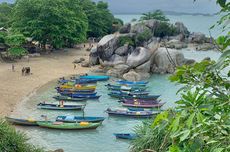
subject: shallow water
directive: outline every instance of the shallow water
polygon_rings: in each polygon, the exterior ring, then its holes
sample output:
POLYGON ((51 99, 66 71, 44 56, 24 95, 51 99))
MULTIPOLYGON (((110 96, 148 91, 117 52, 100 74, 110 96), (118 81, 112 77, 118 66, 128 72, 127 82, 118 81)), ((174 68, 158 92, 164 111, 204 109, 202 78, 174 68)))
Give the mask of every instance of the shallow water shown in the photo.
MULTIPOLYGON (((122 140, 116 140, 112 133, 123 132, 132 132, 134 126, 140 124, 143 119, 123 118, 109 117, 104 111, 109 107, 116 107, 120 106, 116 99, 110 97, 106 94, 109 92, 104 85, 108 83, 108 82, 99 82, 97 86, 97 90, 98 94, 102 96, 99 101, 87 101, 87 105, 85 109, 85 116, 103 116, 107 118, 103 123, 103 125, 99 127, 95 130, 79 131, 71 131, 51 130, 43 128, 33 127, 18 127, 18 129, 25 131, 31 139, 30 142, 47 148, 48 149, 52 149, 63 148, 67 152, 72 152, 79 151, 88 152, 97 151, 104 152, 108 151, 113 152, 129 152, 129 142, 122 140)), ((39 119, 41 115, 46 114, 50 120, 55 119, 56 116, 61 115, 83 115, 80 111, 76 112, 72 111, 70 112, 56 111, 40 110, 36 108, 36 104, 43 101, 57 102, 51 98, 56 94, 56 93, 54 88, 56 84, 56 80, 48 83, 45 86, 41 87, 38 91, 33 93, 27 98, 18 106, 12 116, 24 118, 31 117, 39 119)), ((163 106, 163 110, 174 106, 174 102, 180 97, 175 94, 180 87, 181 86, 169 82, 168 77, 170 75, 154 75, 150 78, 149 89, 152 94, 161 94, 160 100, 167 103, 163 106)), ((189 51, 183 50, 185 57, 189 57, 198 60, 202 60, 204 57, 209 56, 213 59, 217 59, 220 53, 211 51, 205 52, 189 51)), ((109 81, 109 82, 113 82, 113 79, 109 81)))

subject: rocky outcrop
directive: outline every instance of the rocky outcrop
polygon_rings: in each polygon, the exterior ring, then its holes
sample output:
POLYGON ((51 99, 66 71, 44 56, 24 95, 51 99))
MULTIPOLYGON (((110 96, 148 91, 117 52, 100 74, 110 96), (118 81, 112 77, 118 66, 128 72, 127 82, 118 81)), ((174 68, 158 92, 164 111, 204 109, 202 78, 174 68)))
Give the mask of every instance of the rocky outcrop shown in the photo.
POLYGON ((131 29, 131 24, 129 23, 127 24, 124 25, 124 27, 123 25, 119 31, 121 33, 129 33, 131 29))
POLYGON ((176 32, 174 33, 177 35, 171 34, 162 38, 155 37, 156 34, 161 35, 158 30, 160 26, 164 25, 161 21, 155 20, 149 20, 147 21, 142 21, 141 23, 137 23, 133 25, 129 24, 124 25, 118 33, 107 35, 100 40, 96 48, 92 48, 90 54, 89 61, 90 65, 100 64, 106 74, 116 77, 122 78, 133 81, 143 80, 149 77, 151 73, 173 73, 176 66, 180 66, 184 64, 192 64, 196 61, 184 58, 183 53, 177 50, 188 47, 188 43, 193 43, 194 49, 201 50, 211 49, 212 47, 210 44, 211 40, 201 33, 190 33, 183 23, 177 21, 174 26, 173 24, 170 25, 175 27, 176 32), (162 48, 166 46, 169 49, 162 48))
POLYGON ((130 68, 131 67, 125 64, 117 64, 119 65, 115 65, 114 67, 109 70, 108 70, 106 74, 110 76, 113 76, 118 78, 122 78, 123 74, 128 72, 130 68))
POLYGON ((99 64, 99 58, 98 54, 97 49, 98 48, 94 47, 90 50, 89 59, 89 64, 91 65, 95 65, 99 64))
POLYGON ((125 45, 120 47, 115 50, 115 54, 122 56, 124 56, 128 55, 129 51, 129 47, 126 43, 125 45))
POLYGON ((196 43, 200 44, 206 42, 206 38, 205 34, 199 32, 195 32, 191 34, 188 39, 190 43, 196 43))
POLYGON ((150 49, 149 51, 148 49, 141 47, 136 48, 131 54, 129 54, 126 62, 129 66, 134 68, 141 65, 150 59, 151 55, 150 49))
POLYGON ((99 42, 97 46, 97 51, 98 55, 100 58, 100 59, 109 61, 109 60, 113 54, 114 52, 118 47, 118 37, 114 34, 109 34, 111 35, 107 35, 102 38, 99 42))
POLYGON ((150 78, 150 74, 146 72, 147 73, 137 73, 136 71, 132 70, 128 71, 130 72, 124 74, 123 77, 125 80, 132 81, 138 81, 145 80, 150 78))
POLYGON ((175 27, 177 31, 177 32, 185 36, 188 36, 189 35, 189 31, 188 30, 186 26, 185 28, 185 25, 181 22, 177 22, 175 23, 175 27))
POLYGON ((154 52, 153 57, 153 64, 151 70, 151 72, 156 73, 162 73, 160 74, 167 73, 173 73, 175 69, 176 66, 180 66, 186 63, 187 59, 185 59, 183 54, 180 52, 176 50, 172 49, 168 49, 168 51, 164 48, 159 48, 158 50, 154 52))

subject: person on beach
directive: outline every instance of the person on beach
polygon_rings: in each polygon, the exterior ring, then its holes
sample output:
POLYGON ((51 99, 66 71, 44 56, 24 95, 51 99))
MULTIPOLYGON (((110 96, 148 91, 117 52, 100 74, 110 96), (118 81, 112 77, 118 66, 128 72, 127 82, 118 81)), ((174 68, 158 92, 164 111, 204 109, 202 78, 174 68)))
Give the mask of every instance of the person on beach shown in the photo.
POLYGON ((76 69, 76 64, 74 64, 74 69, 76 69))
POLYGON ((23 66, 22 71, 22 76, 23 76, 25 72, 25 68, 23 66))
POLYGON ((12 66, 12 72, 15 72, 15 67, 13 63, 12 66))

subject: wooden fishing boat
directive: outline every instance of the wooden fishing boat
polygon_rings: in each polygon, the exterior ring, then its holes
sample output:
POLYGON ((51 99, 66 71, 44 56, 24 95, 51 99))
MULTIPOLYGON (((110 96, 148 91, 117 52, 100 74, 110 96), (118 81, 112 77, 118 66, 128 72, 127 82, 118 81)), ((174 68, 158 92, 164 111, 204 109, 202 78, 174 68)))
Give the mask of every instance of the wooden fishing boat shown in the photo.
POLYGON ((101 75, 87 75, 83 76, 80 76, 80 79, 90 79, 98 81, 104 81, 109 80, 110 77, 109 76, 101 75))
POLYGON ((96 91, 94 90, 82 90, 68 89, 61 89, 57 87, 58 88, 54 88, 56 89, 58 93, 81 93, 79 94, 86 93, 86 94, 89 93, 93 93, 96 91))
POLYGON ((80 116, 58 116, 56 119, 56 121, 66 122, 70 123, 81 122, 92 122, 96 123, 94 122, 101 123, 103 121, 104 121, 105 118, 103 117, 92 117, 88 116, 84 117, 80 116))
POLYGON ((116 116, 123 116, 134 117, 143 118, 147 118, 151 117, 155 114, 157 114, 160 112, 150 111, 131 111, 127 109, 119 109, 111 110, 109 107, 106 111, 109 115, 116 116))
POLYGON ((92 92, 86 93, 88 92, 84 93, 85 92, 81 93, 75 92, 77 93, 73 92, 59 92, 60 95, 65 96, 71 96, 76 95, 85 96, 89 95, 93 96, 94 94, 94 97, 97 93, 98 92, 94 92, 90 93, 92 92))
POLYGON ((150 93, 146 91, 111 91, 111 93, 114 93, 124 95, 147 95, 150 93))
POLYGON ((117 102, 129 103, 130 104, 134 104, 135 102, 139 103, 143 103, 156 104, 160 102, 160 100, 154 99, 155 100, 151 100, 147 99, 149 100, 141 99, 128 99, 122 98, 124 99, 121 99, 117 102))
POLYGON ((79 102, 83 102, 87 101, 87 98, 83 97, 85 98, 74 98, 66 96, 54 96, 53 98, 60 101, 61 100, 66 101, 79 102))
POLYGON ((80 98, 93 99, 98 99, 102 96, 94 95, 82 95, 74 94, 70 96, 72 97, 70 98, 80 98))
POLYGON ((125 139, 132 140, 137 138, 137 135, 134 133, 114 133, 114 136, 117 138, 121 139, 125 139))
POLYGON ((54 104, 40 103, 36 106, 41 109, 56 110, 81 110, 86 106, 82 104, 80 105, 66 105, 54 104))
POLYGON ((128 107, 132 107, 145 108, 158 108, 162 107, 165 103, 159 103, 153 104, 149 103, 151 104, 147 103, 144 103, 134 102, 134 104, 124 103, 122 103, 122 106, 128 107))
POLYGON ((128 86, 124 86, 116 85, 106 84, 108 85, 104 85, 110 90, 125 91, 144 91, 148 88, 145 86, 132 86, 134 87, 128 86))
POLYGON ((100 123, 92 123, 86 122, 74 123, 70 123, 58 122, 44 121, 42 122, 38 121, 37 124, 41 127, 43 127, 53 129, 69 130, 76 130, 91 129, 95 129, 102 124, 100 123))
POLYGON ((148 81, 131 81, 121 80, 117 80, 119 81, 115 81, 119 84, 126 84, 135 85, 138 84, 136 85, 140 84, 144 84, 144 85, 148 84, 148 81))
POLYGON ((95 90, 96 88, 96 86, 83 86, 76 84, 78 85, 73 86, 69 85, 60 85, 59 88, 62 89, 66 89, 79 90, 95 90))
POLYGON ((5 117, 6 121, 12 124, 26 126, 37 126, 37 122, 36 124, 37 121, 31 118, 25 119, 21 119, 15 118, 5 117))
POLYGON ((70 82, 72 82, 76 84, 88 84, 97 83, 97 80, 91 79, 81 79, 67 80, 60 79, 58 82, 62 84, 70 82))
POLYGON ((138 99, 151 100, 155 100, 159 98, 161 96, 159 95, 146 95, 148 96, 144 95, 124 95, 123 93, 123 95, 115 93, 109 93, 108 95, 115 98, 118 98, 123 99, 121 98, 130 99, 138 99))

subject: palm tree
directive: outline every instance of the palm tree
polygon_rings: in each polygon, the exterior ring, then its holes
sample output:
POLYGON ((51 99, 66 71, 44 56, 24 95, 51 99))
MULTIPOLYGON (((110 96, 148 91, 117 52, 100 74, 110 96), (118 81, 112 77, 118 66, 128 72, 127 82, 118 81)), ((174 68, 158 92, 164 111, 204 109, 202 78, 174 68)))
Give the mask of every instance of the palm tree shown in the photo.
POLYGON ((150 20, 153 19, 163 21, 168 22, 169 20, 164 14, 161 10, 157 10, 153 12, 151 12, 143 13, 140 19, 140 21, 146 20, 150 20))

